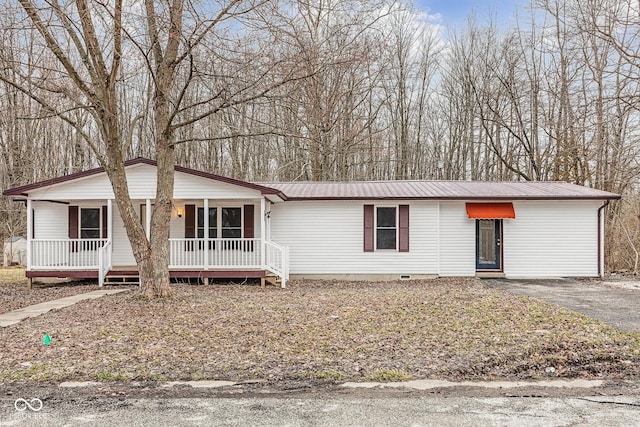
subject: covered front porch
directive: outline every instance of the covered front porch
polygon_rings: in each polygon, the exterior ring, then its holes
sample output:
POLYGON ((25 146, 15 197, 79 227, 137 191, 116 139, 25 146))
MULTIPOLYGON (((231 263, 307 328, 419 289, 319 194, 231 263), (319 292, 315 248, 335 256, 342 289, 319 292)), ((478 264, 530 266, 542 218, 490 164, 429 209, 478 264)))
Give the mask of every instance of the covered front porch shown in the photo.
MULTIPOLYGON (((176 166, 171 215, 168 233, 168 265, 173 277, 254 277, 277 276, 284 288, 289 274, 288 249, 272 241, 270 235, 270 213, 272 204, 282 202, 287 198, 279 190, 230 178, 176 166)), ((27 274, 28 278, 43 277, 96 277, 102 286, 105 277, 123 273, 136 274, 136 261, 119 211, 111 184, 103 169, 96 168, 8 190, 4 193, 27 203, 27 274)), ((154 161, 138 158, 125 163, 129 196, 137 217, 149 240, 157 188, 157 169, 154 161)))
MULTIPOLYGON (((262 278, 275 275, 283 288, 288 278, 288 250, 269 239, 269 222, 268 201, 262 198, 234 200, 190 199, 175 200, 170 223, 170 236, 168 240, 168 262, 171 276, 175 278, 262 278)), ((97 278, 101 287, 108 276, 138 276, 133 253, 116 206, 112 199, 102 200, 71 200, 65 203, 27 200, 29 230, 27 238, 27 278, 52 277, 97 278), (49 224, 54 216, 59 225, 66 223, 66 238, 49 238, 60 237, 60 228, 54 229, 49 224), (42 224, 45 211, 49 220, 46 227, 42 224)), ((148 237, 150 232, 153 203, 153 199, 134 200, 134 205, 139 206, 139 216, 148 237)))

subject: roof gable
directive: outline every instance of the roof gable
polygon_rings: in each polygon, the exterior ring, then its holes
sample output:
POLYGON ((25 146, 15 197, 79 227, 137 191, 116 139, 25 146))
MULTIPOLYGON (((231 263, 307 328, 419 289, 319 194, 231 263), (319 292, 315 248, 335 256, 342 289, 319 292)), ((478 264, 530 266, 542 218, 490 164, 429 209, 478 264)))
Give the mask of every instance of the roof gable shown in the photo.
MULTIPOLYGON (((39 182, 17 187, 4 191, 2 195, 11 196, 26 196, 32 192, 100 175, 106 172, 101 167, 62 176, 39 182)), ((204 172, 176 165, 174 171, 194 176, 258 191, 264 195, 280 195, 280 191, 266 186, 204 172)), ((140 157, 125 162, 125 168, 129 169, 136 166, 141 165, 157 166, 156 161, 140 157)))

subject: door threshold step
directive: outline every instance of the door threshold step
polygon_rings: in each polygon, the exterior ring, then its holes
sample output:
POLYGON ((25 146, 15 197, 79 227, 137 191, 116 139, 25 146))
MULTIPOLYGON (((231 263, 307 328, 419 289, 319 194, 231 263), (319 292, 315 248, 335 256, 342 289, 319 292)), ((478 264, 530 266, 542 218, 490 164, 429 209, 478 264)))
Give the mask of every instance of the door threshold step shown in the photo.
POLYGON ((504 272, 499 272, 483 271, 479 271, 477 272, 476 273, 476 277, 481 278, 505 278, 506 276, 504 272))

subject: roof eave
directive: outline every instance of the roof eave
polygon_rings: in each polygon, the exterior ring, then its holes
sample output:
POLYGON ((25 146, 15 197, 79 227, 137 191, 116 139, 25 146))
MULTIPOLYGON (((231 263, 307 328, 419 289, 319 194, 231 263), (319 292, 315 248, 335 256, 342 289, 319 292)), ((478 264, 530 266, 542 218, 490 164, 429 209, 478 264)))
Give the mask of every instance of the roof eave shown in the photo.
POLYGON ((419 200, 442 201, 464 201, 468 200, 499 201, 516 201, 520 200, 537 201, 584 200, 617 200, 621 199, 621 195, 613 195, 609 196, 586 196, 582 197, 570 196, 551 196, 547 197, 539 196, 519 196, 513 197, 509 196, 499 197, 492 197, 472 196, 464 197, 460 196, 420 197, 395 197, 387 196, 349 197, 331 197, 327 196, 315 197, 288 197, 287 201, 342 201, 371 200, 419 200))
MULTIPOLYGON (((28 197, 29 192, 56 185, 99 174, 105 172, 104 168, 100 167, 87 170, 50 179, 5 190, 2 194, 8 196, 28 197)), ((286 195, 280 190, 265 186, 208 173, 176 165, 173 170, 180 172, 247 188, 259 191, 263 195, 275 195, 286 201, 287 199, 286 195)), ((125 168, 133 165, 144 164, 157 167, 157 162, 143 157, 139 157, 124 162, 125 168)))

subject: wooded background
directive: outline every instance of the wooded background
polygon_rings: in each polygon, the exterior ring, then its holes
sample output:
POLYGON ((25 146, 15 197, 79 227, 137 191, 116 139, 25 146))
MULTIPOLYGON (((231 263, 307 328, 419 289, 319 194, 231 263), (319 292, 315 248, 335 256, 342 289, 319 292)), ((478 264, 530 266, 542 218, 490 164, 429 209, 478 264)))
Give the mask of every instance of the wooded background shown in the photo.
MULTIPOLYGON (((535 0, 519 11, 511 26, 499 25, 488 16, 470 16, 465 27, 449 31, 406 2, 346 0, 254 1, 251 7, 232 15, 189 52, 188 65, 177 74, 190 84, 181 101, 190 107, 180 112, 180 126, 176 128, 176 160, 180 165, 250 181, 419 179, 424 180, 561 180, 623 194, 608 210, 605 260, 608 271, 638 272, 640 242, 640 110, 640 3, 632 0, 535 0)), ((98 166, 93 151, 65 117, 73 117, 87 135, 99 134, 89 112, 70 101, 62 83, 55 112, 5 80, 0 82, 0 187, 4 189, 98 166)), ((26 19, 23 8, 5 0, 0 15, 0 74, 13 81, 29 82, 31 95, 46 90, 48 103, 61 67, 26 19)), ((126 41, 118 91, 119 125, 124 131, 123 149, 128 158, 143 156, 154 159, 151 77, 134 52, 137 45, 126 41)), ((0 201, 0 238, 24 234, 25 207, 5 197, 0 201)), ((203 11, 220 5, 191 3, 194 12, 185 33, 207 24, 203 11)), ((137 2, 131 2, 127 18, 135 21, 137 2)))

